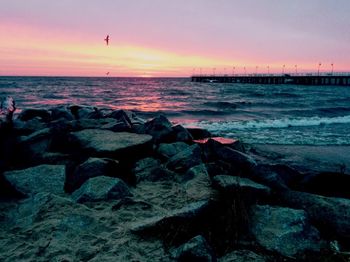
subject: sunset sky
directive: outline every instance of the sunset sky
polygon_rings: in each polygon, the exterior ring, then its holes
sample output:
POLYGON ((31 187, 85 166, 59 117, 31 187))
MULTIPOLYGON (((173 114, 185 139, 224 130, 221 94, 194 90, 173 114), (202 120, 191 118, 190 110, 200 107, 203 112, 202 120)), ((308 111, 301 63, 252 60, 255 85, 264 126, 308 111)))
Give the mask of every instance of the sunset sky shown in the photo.
POLYGON ((1 0, 0 7, 0 75, 31 75, 104 76, 107 71, 112 76, 187 76, 202 69, 202 73, 211 73, 215 67, 217 73, 231 73, 235 66, 235 73, 243 73, 243 66, 248 72, 255 72, 257 65, 259 73, 266 73, 268 65, 271 72, 281 72, 282 64, 286 64, 286 71, 294 72, 297 63, 299 72, 317 70, 317 63, 322 62, 321 71, 330 71, 333 62, 335 71, 350 71, 350 0, 180 0, 173 1, 159 0, 62 0, 58 1, 38 0, 1 0), (103 39, 110 34, 110 46, 106 46, 103 39))

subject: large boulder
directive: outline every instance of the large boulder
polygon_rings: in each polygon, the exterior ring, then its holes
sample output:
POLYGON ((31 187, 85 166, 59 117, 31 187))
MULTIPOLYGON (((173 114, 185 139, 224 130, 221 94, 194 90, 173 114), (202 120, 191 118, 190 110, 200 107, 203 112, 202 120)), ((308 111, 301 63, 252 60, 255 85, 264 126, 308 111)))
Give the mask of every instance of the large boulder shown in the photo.
POLYGON ((30 195, 42 192, 47 192, 52 193, 58 195, 64 195, 65 165, 40 165, 38 166, 29 168, 21 170, 8 171, 4 173, 5 179, 19 192, 24 195, 30 195))
POLYGON ((262 246, 268 250, 277 252, 288 257, 293 257, 299 254, 303 254, 307 251, 320 251, 321 244, 320 243, 320 236, 318 230, 311 225, 309 220, 305 211, 281 207, 261 206, 257 205, 252 207, 251 212, 250 229, 257 242, 262 246))
POLYGON ((45 109, 25 109, 18 115, 18 119, 22 121, 27 121, 37 117, 41 118, 43 121, 47 122, 51 120, 51 112, 45 109))
POLYGON ((50 128, 45 128, 45 129, 37 131, 27 136, 23 136, 19 138, 19 160, 26 163, 33 163, 38 164, 43 154, 48 151, 51 145, 52 140, 52 136, 50 128))
POLYGON ((270 194, 270 188, 260 184, 254 182, 249 179, 245 178, 231 176, 223 175, 218 175, 213 178, 213 187, 221 192, 226 195, 232 195, 232 193, 239 193, 244 200, 254 201, 258 199, 262 199, 268 197, 270 194))
POLYGON ((73 143, 80 149, 91 155, 103 157, 122 158, 128 158, 126 159, 134 158, 138 156, 147 154, 152 148, 152 143, 151 145, 152 138, 150 135, 129 133, 127 132, 122 132, 118 133, 107 130, 87 129, 80 131, 71 133, 71 138, 73 143))
POLYGON ((84 182, 91 178, 101 176, 112 176, 119 177, 121 176, 120 172, 118 163, 116 160, 104 158, 95 158, 91 157, 83 163, 76 167, 75 171, 67 177, 66 186, 67 191, 73 191, 80 187, 84 182))
POLYGON ((97 119, 102 117, 103 116, 101 112, 95 107, 78 105, 73 105, 69 107, 69 108, 72 114, 75 118, 76 119, 97 119))
POLYGON ((183 185, 185 189, 187 197, 192 200, 195 201, 203 200, 207 199, 208 200, 212 196, 211 181, 208 173, 206 168, 204 164, 200 164, 202 165, 195 166, 189 169, 185 174, 183 178, 184 185, 183 183, 183 185))
POLYGON ((57 120, 62 118, 71 121, 69 120, 74 120, 74 118, 73 114, 72 114, 70 109, 64 106, 61 106, 57 107, 50 109, 51 115, 51 119, 53 120, 57 120))
POLYGON ((290 188, 294 188, 303 175, 293 168, 286 165, 280 164, 258 164, 255 168, 253 173, 251 174, 251 178, 276 190, 286 190, 290 188))
POLYGON ((349 241, 350 239, 350 200, 341 198, 326 197, 313 194, 294 191, 287 191, 280 194, 278 197, 282 203, 290 207, 305 210, 317 228, 323 233, 327 235, 332 239, 336 239, 340 238, 349 241))
POLYGON ((167 160, 175 155, 180 152, 188 148, 189 146, 189 145, 183 142, 177 142, 173 143, 162 143, 158 146, 157 153, 162 160, 167 160))
POLYGON ((189 131, 187 129, 180 125, 177 125, 172 127, 172 131, 170 136, 171 141, 177 141, 188 142, 192 142, 193 140, 193 138, 189 131))
POLYGON ((199 140, 211 137, 212 136, 210 132, 208 130, 200 128, 194 127, 187 127, 187 129, 192 136, 194 140, 199 140))
POLYGON ((262 262, 271 261, 264 258, 266 257, 264 257, 259 255, 249 250, 236 250, 218 259, 219 262, 262 262))
POLYGON ((166 165, 170 170, 172 170, 176 172, 183 172, 194 166, 201 164, 201 150, 199 146, 195 144, 186 149, 182 151, 181 151, 169 159, 166 165))
POLYGON ((128 186, 121 180, 117 178, 108 177, 104 176, 97 177, 91 178, 84 183, 81 187, 72 194, 72 199, 78 203, 91 202, 120 199, 131 196, 132 195, 129 190, 128 186))
POLYGON ((172 132, 172 125, 170 121, 164 116, 163 115, 159 115, 150 121, 146 122, 143 126, 139 131, 143 133, 150 134, 153 138, 155 143, 167 142, 172 132))
POLYGON ((142 221, 136 222, 131 226, 131 230, 136 234, 147 235, 162 235, 160 236, 176 234, 187 235, 194 231, 198 230, 198 227, 208 214, 210 210, 210 206, 208 200, 203 200, 196 202, 192 203, 180 209, 173 210, 167 214, 162 216, 155 216, 142 221))
POLYGON ((181 262, 194 261, 209 262, 213 262, 217 261, 214 253, 212 249, 204 237, 200 235, 199 235, 191 239, 190 240, 179 247, 174 251, 174 257, 177 261, 181 262))

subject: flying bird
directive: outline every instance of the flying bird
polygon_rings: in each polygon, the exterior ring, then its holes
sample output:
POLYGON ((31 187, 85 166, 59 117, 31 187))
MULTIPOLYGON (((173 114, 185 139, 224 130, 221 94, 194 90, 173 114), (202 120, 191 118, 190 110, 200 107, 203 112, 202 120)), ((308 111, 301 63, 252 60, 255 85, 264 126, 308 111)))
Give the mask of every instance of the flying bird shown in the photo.
POLYGON ((109 36, 108 34, 104 40, 105 42, 106 40, 106 45, 109 45, 109 36))
POLYGON ((106 75, 108 76, 110 73, 111 72, 107 72, 106 75))

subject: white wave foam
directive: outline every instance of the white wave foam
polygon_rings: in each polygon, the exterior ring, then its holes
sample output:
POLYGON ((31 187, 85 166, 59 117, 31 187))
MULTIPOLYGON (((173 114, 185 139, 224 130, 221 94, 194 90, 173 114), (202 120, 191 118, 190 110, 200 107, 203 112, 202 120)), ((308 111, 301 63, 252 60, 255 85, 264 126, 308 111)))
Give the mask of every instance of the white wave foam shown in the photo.
POLYGON ((345 116, 337 117, 312 117, 276 119, 266 120, 240 121, 224 121, 220 122, 202 121, 198 123, 198 126, 209 130, 216 131, 226 131, 236 129, 236 130, 253 129, 276 128, 299 127, 316 126, 324 124, 345 124, 350 123, 350 114, 345 116))

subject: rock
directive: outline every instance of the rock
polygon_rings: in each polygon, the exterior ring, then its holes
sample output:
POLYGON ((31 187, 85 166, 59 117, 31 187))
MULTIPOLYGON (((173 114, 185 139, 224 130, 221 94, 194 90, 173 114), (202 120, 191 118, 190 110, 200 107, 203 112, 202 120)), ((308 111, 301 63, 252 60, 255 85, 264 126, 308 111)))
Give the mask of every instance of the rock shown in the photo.
POLYGON ((304 178, 296 188, 298 190, 325 196, 333 197, 350 198, 350 192, 349 188, 350 182, 350 175, 340 173, 328 172, 324 172, 322 173, 318 173, 309 175, 304 178))
POLYGON ((326 197, 313 194, 294 191, 287 191, 281 193, 278 197, 283 204, 293 208, 301 209, 305 210, 317 228, 324 234, 328 235, 330 239, 336 239, 341 238, 350 241, 350 200, 341 198, 326 197))
POLYGON ((217 261, 213 251, 212 249, 204 237, 200 235, 198 235, 176 249, 174 253, 174 258, 178 261, 180 262, 195 261, 212 262, 217 261))
POLYGON ((276 190, 285 190, 289 188, 293 188, 297 182, 303 176, 298 171, 286 165, 280 164, 260 164, 256 166, 255 170, 251 176, 255 180, 272 188, 276 190))
POLYGON ((43 154, 47 151, 48 151, 51 144, 52 138, 51 131, 49 128, 45 128, 45 129, 37 131, 28 136, 24 136, 20 137, 19 142, 19 147, 20 151, 18 152, 19 156, 19 160, 22 160, 22 162, 27 163, 32 163, 37 164, 39 163, 41 159, 43 154))
POLYGON ((248 155, 228 147, 221 147, 217 149, 216 154, 217 158, 222 160, 232 165, 237 168, 238 172, 242 174, 242 176, 249 176, 249 174, 253 173, 254 169, 255 168, 257 164, 253 158, 248 155))
POLYGON ((137 234, 162 234, 172 234, 176 233, 183 234, 188 234, 192 231, 198 229, 198 226, 207 215, 209 211, 210 207, 209 203, 206 199, 202 201, 194 202, 180 209, 173 210, 167 214, 162 216, 157 216, 149 218, 139 222, 135 222, 131 227, 131 231, 137 234), (184 232, 180 232, 182 228, 184 232))
POLYGON ((99 119, 99 118, 103 117, 102 113, 95 107, 86 106, 74 105, 72 106, 69 107, 69 108, 72 114, 75 118, 76 119, 99 119))
POLYGON ((188 148, 190 146, 183 142, 175 142, 177 143, 173 143, 167 144, 169 143, 164 143, 160 144, 157 150, 157 153, 161 159, 166 160, 167 160, 175 155, 180 152, 188 148))
POLYGON ((71 192, 77 189, 89 179, 94 177, 103 176, 112 176, 117 177, 120 172, 118 163, 116 160, 104 158, 103 159, 99 158, 93 158, 91 157, 83 163, 76 168, 72 175, 67 176, 66 187, 67 191, 71 192))
POLYGON ((141 130, 141 132, 148 134, 152 136, 155 143, 167 142, 168 141, 172 131, 172 125, 168 119, 164 116, 160 115, 150 121, 146 122, 141 130))
POLYGON ((48 110, 42 109, 25 109, 18 115, 18 119, 22 121, 27 121, 33 119, 37 117, 41 118, 44 122, 47 122, 51 120, 51 114, 48 110))
POLYGON ((200 164, 202 165, 195 166, 189 169, 184 176, 183 180, 184 182, 184 187, 188 198, 194 201, 205 200, 209 200, 212 194, 210 177, 204 164, 200 164))
POLYGON ((209 175, 212 178, 217 175, 231 175, 237 173, 231 171, 232 167, 230 164, 225 162, 221 160, 217 160, 219 161, 216 161, 208 163, 205 164, 209 175))
POLYGON ((19 192, 24 195, 30 195, 42 192, 47 192, 59 195, 64 195, 65 165, 40 165, 38 166, 29 168, 21 170, 8 171, 4 173, 5 179, 19 192))
POLYGON ((146 155, 151 149, 151 143, 152 137, 148 135, 138 134, 123 132, 118 133, 107 130, 86 129, 81 131, 71 133, 72 142, 77 145, 78 148, 86 152, 95 156, 117 158, 128 158, 128 159, 137 157, 141 155, 146 155))
POLYGON ((91 119, 85 118, 77 120, 73 121, 72 121, 74 125, 74 131, 79 131, 85 129, 103 129, 112 130, 118 123, 115 119, 111 118, 91 119))
POLYGON ((13 122, 13 132, 19 135, 28 135, 36 131, 38 131, 44 129, 48 127, 48 124, 38 117, 36 117, 27 121, 23 121, 18 119, 15 119, 13 122))
POLYGON ((135 173, 136 179, 137 182, 146 181, 150 181, 157 182, 155 181, 174 180, 175 178, 175 173, 167 169, 163 166, 156 166, 158 167, 148 168, 143 170, 139 172, 135 173))
POLYGON ((263 257, 249 250, 236 250, 218 259, 218 262, 262 262, 266 262, 267 260, 263 257))
POLYGON ((180 152, 175 155, 169 159, 166 165, 167 168, 176 172, 183 172, 194 166, 201 164, 201 150, 199 146, 195 144, 180 152))
POLYGON ((177 142, 191 142, 193 141, 193 137, 192 136, 187 129, 180 125, 177 125, 172 127, 172 131, 170 135, 171 137, 170 139, 177 142))
POLYGON ((245 151, 243 144, 238 140, 229 138, 219 137, 211 137, 202 139, 196 140, 193 141, 199 144, 205 145, 205 147, 207 147, 209 151, 213 151, 208 153, 210 154, 215 154, 215 153, 217 149, 222 147, 225 146, 244 153, 245 151))
POLYGON ((117 178, 113 178, 104 176, 95 177, 88 180, 77 190, 72 194, 72 199, 78 203, 91 202, 110 200, 121 199, 125 197, 131 196, 128 186, 121 180, 117 178))
POLYGON ((268 250, 277 252, 288 257, 293 257, 299 254, 299 255, 307 251, 313 251, 317 252, 320 251, 320 239, 319 232, 310 223, 305 212, 306 211, 280 207, 262 206, 252 206, 251 215, 250 228, 251 232, 254 236, 259 244, 268 250))
POLYGON ((199 140, 211 137, 212 136, 210 132, 208 130, 200 128, 192 127, 188 127, 187 129, 192 136, 194 140, 199 140))
POLYGON ((140 172, 146 169, 157 167, 160 165, 160 161, 157 159, 151 157, 147 157, 147 158, 142 159, 136 162, 134 166, 134 171, 135 173, 140 172))
POLYGON ((71 156, 69 154, 65 154, 57 152, 46 152, 41 155, 40 163, 47 164, 55 165, 53 164, 64 165, 69 164, 71 160, 71 156))
POLYGON ((69 108, 68 108, 64 106, 60 106, 58 107, 57 107, 50 109, 51 113, 51 116, 52 120, 57 120, 61 118, 71 121, 72 120, 74 120, 74 117, 69 108))
POLYGON ((249 179, 245 178, 231 176, 223 175, 218 175, 213 178, 213 187, 224 194, 231 195, 236 192, 240 194, 245 200, 254 201, 258 200, 265 198, 270 195, 270 188, 260 184, 254 182, 249 179))

